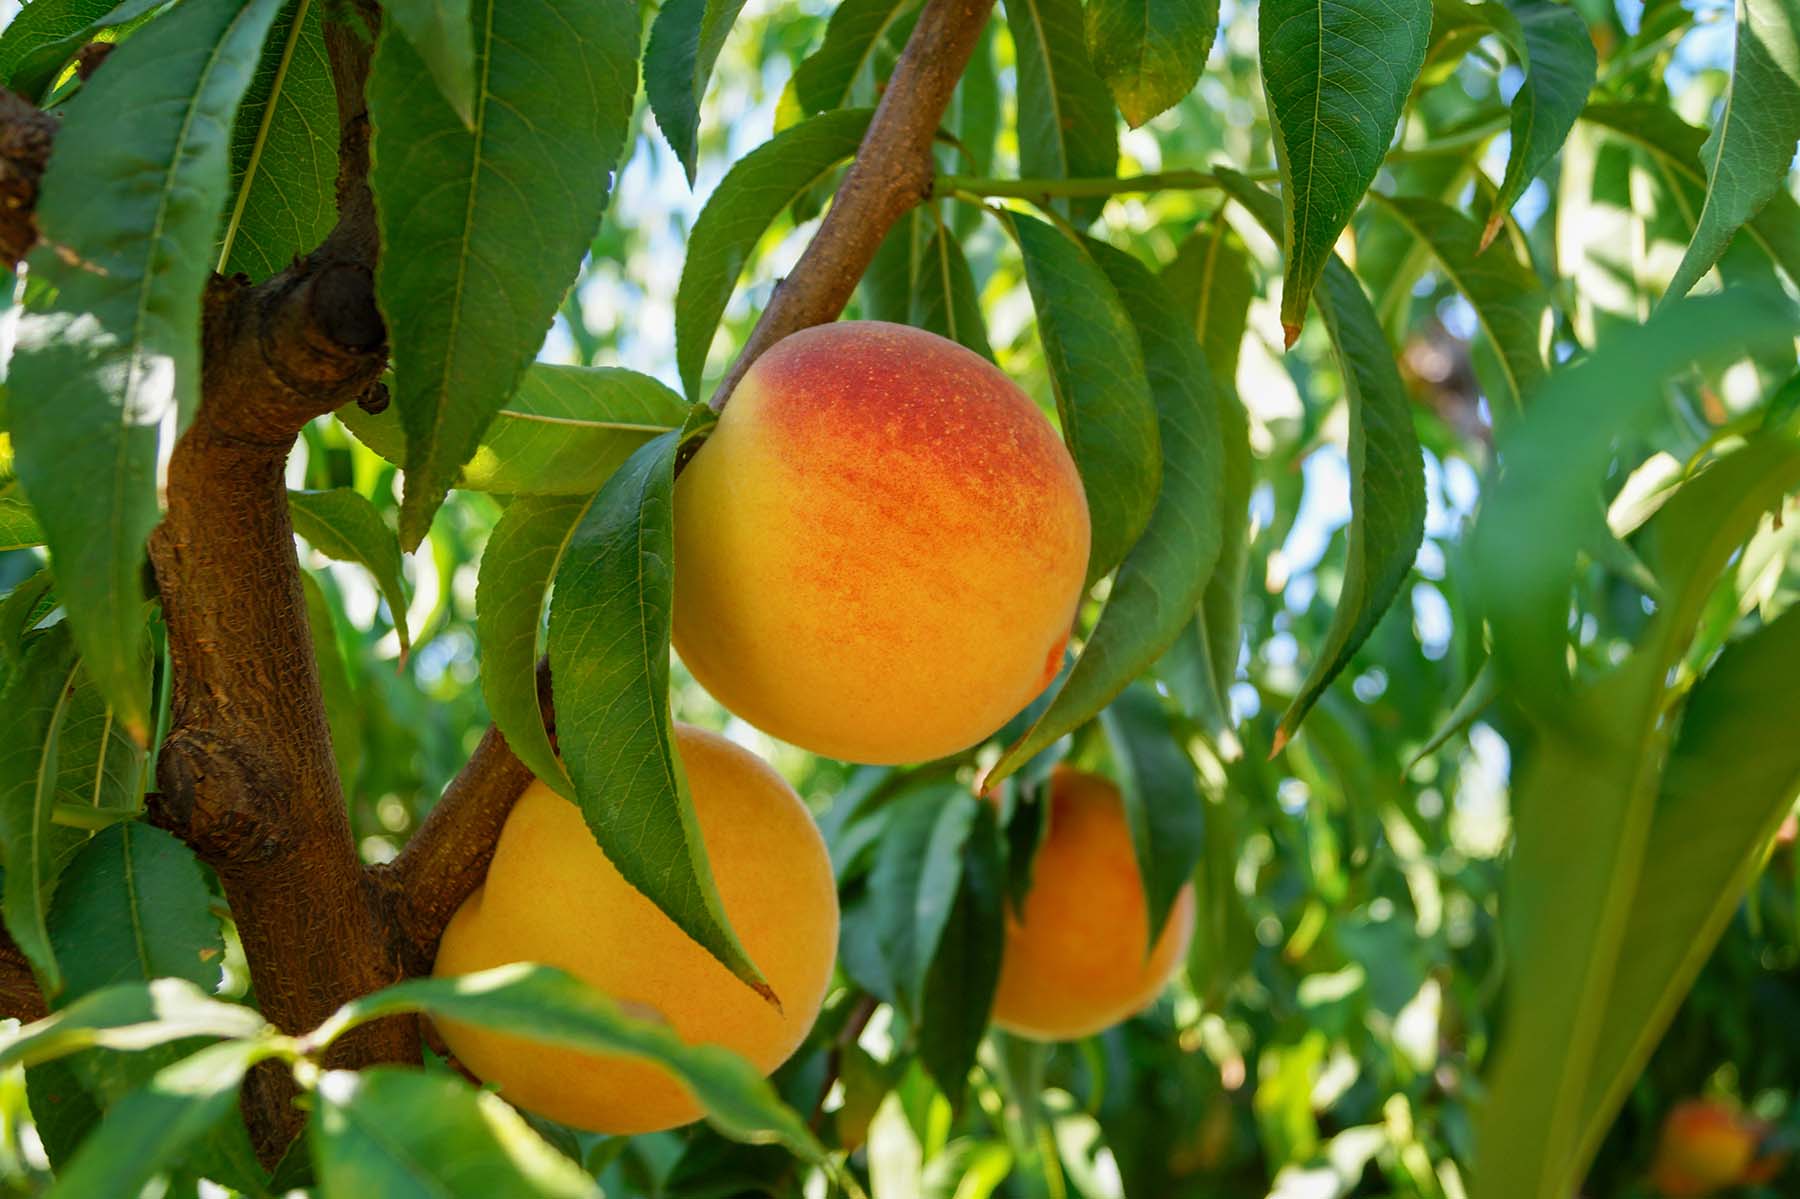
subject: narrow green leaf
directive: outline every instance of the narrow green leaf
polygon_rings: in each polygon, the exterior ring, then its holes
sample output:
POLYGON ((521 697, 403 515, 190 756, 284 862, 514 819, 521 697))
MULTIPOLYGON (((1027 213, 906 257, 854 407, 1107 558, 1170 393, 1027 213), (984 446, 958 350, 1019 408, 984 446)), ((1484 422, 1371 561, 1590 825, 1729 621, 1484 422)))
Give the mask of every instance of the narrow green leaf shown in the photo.
POLYGON ((1192 329, 1217 382, 1228 390, 1234 390, 1241 344, 1247 328, 1249 305, 1256 295, 1256 285, 1250 257, 1240 238, 1220 216, 1195 229, 1179 246, 1175 256, 1160 272, 1161 280, 1192 329))
MULTIPOLYGON (((1080 0, 1011 0, 1004 6, 1016 56, 1017 139, 1021 174, 1032 178, 1112 177, 1119 157, 1112 97, 1088 57, 1080 0)), ((1083 223, 1096 218, 1104 204, 1104 199, 1073 200, 1056 200, 1058 210, 1083 223)))
POLYGON ((684 391, 697 401, 709 349, 732 292, 756 245, 780 211, 857 150, 872 114, 870 109, 828 111, 788 128, 735 163, 704 206, 690 236, 675 305, 677 360, 684 391))
POLYGON ((10 485, 0 497, 0 552, 44 545, 45 535, 31 507, 17 492, 17 488, 10 485))
POLYGON ((1432 14, 1428 0, 1402 0, 1397 4, 1371 0, 1274 0, 1263 5, 1258 16, 1261 62, 1281 181, 1282 239, 1288 262, 1281 301, 1281 318, 1289 346, 1297 338, 1309 300, 1338 240, 1389 149, 1402 108, 1423 63, 1432 14))
POLYGON ((41 568, 14 587, 0 603, 0 651, 6 663, 14 667, 20 666, 27 636, 48 614, 55 602, 52 593, 53 578, 48 568, 41 568))
MULTIPOLYGON (((592 495, 632 452, 656 434, 680 427, 690 406, 675 392, 651 377, 621 368, 598 368, 532 363, 513 396, 488 425, 472 458, 464 464, 455 486, 505 495, 592 495)), ((368 446, 394 465, 403 465, 407 454, 406 432, 398 412, 391 407, 374 416, 351 404, 337 414, 340 421, 368 446)))
POLYGON ((53 1171, 61 1172, 103 1116, 102 1109, 65 1060, 42 1062, 25 1073, 29 1109, 34 1126, 43 1145, 53 1171))
MULTIPOLYGON (((1333 679, 1342 671, 1398 594, 1423 538, 1426 505, 1422 453, 1412 422, 1411 406, 1387 342, 1361 284, 1333 252, 1324 262, 1324 286, 1315 297, 1336 351, 1350 413, 1348 452, 1352 491, 1346 567, 1332 624, 1296 697, 1283 715, 1275 736, 1274 752, 1279 752, 1333 679)), ((1227 192, 1273 234, 1279 219, 1274 198, 1241 175, 1222 169, 1219 176, 1227 192)))
POLYGON ((907 323, 955 341, 993 361, 979 304, 973 275, 955 236, 940 223, 921 249, 910 300, 907 323))
POLYGON ((990 1019, 1004 945, 1005 875, 995 804, 978 803, 974 823, 960 849, 960 876, 953 903, 922 984, 918 1005, 919 1058, 926 1071, 954 1106, 960 1106, 969 1074, 990 1019))
POLYGON ((184 979, 166 978, 147 982, 115 985, 86 996, 47 1017, 0 1037, 0 1067, 23 1064, 27 1067, 95 1047, 128 1053, 195 1037, 228 1038, 255 1038, 269 1027, 258 1012, 243 1006, 218 1000, 184 979))
POLYGON ((1408 770, 1444 746, 1453 737, 1471 725, 1498 696, 1498 681, 1491 662, 1484 662, 1450 712, 1426 743, 1410 757, 1406 765, 1408 770))
POLYGON ((406 622, 407 600, 400 549, 394 534, 370 500, 352 488, 337 488, 324 491, 289 490, 289 508, 295 531, 319 552, 334 561, 356 564, 368 570, 387 603, 404 659, 411 646, 406 622))
MULTIPOLYGON (((57 804, 92 810, 135 812, 141 805, 146 753, 125 734, 113 712, 82 669, 77 672, 58 742, 57 804)), ((78 840, 67 847, 72 852, 79 844, 78 840)))
POLYGON ((602 1199, 598 1182, 550 1145, 512 1108, 492 1093, 475 1090, 456 1075, 384 1066, 359 1072, 331 1070, 320 1079, 318 1110, 309 1134, 318 1182, 325 1194, 379 1196, 395 1199, 485 1199, 505 1195, 528 1195, 554 1199, 602 1199))
POLYGON ((353 687, 329 603, 322 588, 310 572, 302 572, 303 591, 335 761, 346 794, 352 794, 360 773, 365 751, 364 725, 366 718, 353 687))
POLYGON ((33 100, 41 100, 78 50, 106 30, 130 24, 162 6, 164 0, 55 0, 49 3, 31 3, 24 6, 0 36, 0 76, 14 90, 33 100))
POLYGON ((795 69, 793 84, 796 99, 806 113, 813 114, 850 105, 856 84, 867 75, 884 37, 915 5, 915 0, 843 0, 832 11, 822 44, 795 69))
POLYGON ((137 652, 144 620, 140 578, 147 536, 157 520, 156 465, 191 416, 199 399, 200 297, 226 186, 230 128, 280 0, 189 0, 130 38, 66 106, 54 156, 43 178, 38 210, 46 245, 31 256, 30 272, 56 289, 55 308, 28 313, 20 322, 9 409, 19 474, 48 536, 58 587, 87 668, 136 740, 148 739, 148 675, 137 652))
POLYGON ((1157 412, 1162 464, 1162 486, 1148 523, 1120 566, 1104 609, 1073 667, 1036 723, 997 760, 983 781, 984 790, 1068 732, 1089 720, 1158 659, 1192 620, 1220 555, 1223 472, 1216 389, 1203 353, 1170 294, 1144 266, 1123 251, 1091 240, 1086 248, 1105 273, 1135 327, 1157 412))
POLYGON ((0 740, 0 844, 5 860, 4 892, 0 897, 6 928, 34 967, 47 994, 54 995, 63 983, 45 923, 59 863, 70 838, 69 830, 52 828, 52 815, 60 779, 59 743, 74 697, 79 667, 64 622, 30 643, 0 698, 0 709, 7 713, 7 726, 0 740))
POLYGON ((981 804, 962 786, 946 784, 913 791, 891 802, 868 883, 874 923, 873 939, 895 989, 892 998, 907 1012, 918 1017, 929 972, 952 913, 962 878, 963 848, 972 833, 981 804))
POLYGON ((684 167, 690 187, 695 181, 698 149, 699 108, 718 57, 745 0, 666 0, 655 16, 644 58, 644 88, 660 129, 684 167))
POLYGON ((474 18, 491 19, 490 15, 474 7, 470 0, 383 0, 383 9, 410 44, 417 58, 425 65, 445 101, 468 129, 476 128, 476 60, 474 18))
POLYGON ((1737 230, 1758 213, 1786 183, 1800 133, 1800 0, 1736 0, 1736 34, 1732 74, 1720 110, 1700 154, 1709 184, 1693 237, 1669 284, 1668 297, 1684 296, 1718 260, 1737 230))
POLYGON ((222 275, 244 274, 261 281, 285 269, 294 257, 320 245, 336 220, 335 182, 338 164, 336 95, 323 35, 322 0, 289 0, 271 29, 262 57, 239 110, 232 137, 228 208, 217 259, 222 275))
POLYGON ((372 177, 383 250, 375 284, 393 348, 396 403, 408 435, 408 460, 400 523, 401 542, 409 550, 420 544, 448 488, 478 448, 484 431, 520 383, 588 249, 607 201, 611 173, 622 147, 636 88, 637 14, 627 0, 474 0, 476 87, 472 130, 443 102, 427 66, 407 40, 384 31, 374 58, 367 99, 374 128, 372 177))
POLYGON ((477 589, 477 637, 481 655, 483 694, 492 718, 515 754, 537 777, 574 802, 577 798, 573 782, 553 749, 544 725, 537 684, 539 634, 543 627, 545 599, 573 535, 594 501, 591 497, 523 497, 512 501, 490 535, 479 566, 477 589))
POLYGON ((1448 281, 1467 297, 1485 334, 1495 350, 1507 393, 1496 398, 1509 412, 1517 414, 1547 374, 1543 351, 1547 332, 1548 298, 1533 271, 1513 255, 1510 245, 1481 248, 1482 231, 1471 219, 1440 201, 1418 197, 1388 196, 1375 192, 1386 209, 1431 252, 1448 281))
POLYGON ((1012 212, 1005 218, 1019 245, 1065 438, 1083 481, 1093 529, 1087 577, 1090 582, 1108 573, 1122 560, 1148 522, 1161 484, 1161 458, 1156 412, 1137 335, 1109 279, 1082 247, 1046 222, 1012 212))
POLYGON ((1218 0, 1090 0, 1085 9, 1086 42, 1093 66, 1107 84, 1118 107, 1133 129, 1180 102, 1196 85, 1219 27, 1218 0))
POLYGON ((150 1082, 115 1105, 59 1177, 54 1193, 60 1199, 109 1199, 136 1194, 168 1166, 181 1159, 190 1146, 210 1134, 236 1107, 238 1088, 251 1066, 276 1054, 274 1043, 267 1039, 229 1041, 213 1045, 155 1073, 150 1082))
POLYGON ((325 1045, 352 1027, 386 1016, 418 1012, 591 1052, 628 1054, 656 1062, 677 1074, 705 1108, 710 1123, 729 1138, 750 1143, 779 1143, 806 1160, 819 1161, 825 1154, 800 1117, 780 1101, 772 1087, 741 1057, 714 1045, 686 1045, 665 1025, 627 1017, 611 999, 560 970, 536 964, 519 963, 456 978, 410 980, 349 1003, 308 1040, 325 1045))
POLYGON ((1128 688, 1100 714, 1118 772, 1137 865, 1144 886, 1148 918, 1147 954, 1155 944, 1182 889, 1189 884, 1205 850, 1206 836, 1203 803, 1194 766, 1176 736, 1153 688, 1143 682, 1128 688))
MULTIPOLYGON (((1517 27, 1523 80, 1510 105, 1510 148, 1505 171, 1490 208, 1482 239, 1484 246, 1498 234, 1506 213, 1524 192, 1526 186, 1548 165, 1562 145, 1594 86, 1597 72, 1596 50, 1584 19, 1576 9, 1553 0, 1510 0, 1510 13, 1517 27)), ((1498 8, 1493 3, 1477 6, 1485 11, 1498 8)))
POLYGON ((701 409, 686 430, 661 435, 637 451, 605 485, 574 529, 557 570, 546 643, 558 700, 558 744, 587 824, 619 873, 734 974, 766 998, 779 1002, 731 928, 710 871, 679 756, 673 746, 669 691, 673 540, 673 468, 680 446, 706 429, 710 414, 701 409))

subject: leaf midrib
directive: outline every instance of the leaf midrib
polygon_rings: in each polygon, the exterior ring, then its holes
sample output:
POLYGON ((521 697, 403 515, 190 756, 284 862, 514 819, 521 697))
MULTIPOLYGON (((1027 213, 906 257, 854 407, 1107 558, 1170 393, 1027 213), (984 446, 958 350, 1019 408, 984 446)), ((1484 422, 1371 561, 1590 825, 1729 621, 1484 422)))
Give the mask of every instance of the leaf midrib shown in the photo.
POLYGON ((216 270, 224 274, 235 241, 278 105, 295 49, 303 36, 304 24, 312 0, 298 0, 292 25, 272 82, 271 89, 251 150, 222 242, 221 250, 216 270))

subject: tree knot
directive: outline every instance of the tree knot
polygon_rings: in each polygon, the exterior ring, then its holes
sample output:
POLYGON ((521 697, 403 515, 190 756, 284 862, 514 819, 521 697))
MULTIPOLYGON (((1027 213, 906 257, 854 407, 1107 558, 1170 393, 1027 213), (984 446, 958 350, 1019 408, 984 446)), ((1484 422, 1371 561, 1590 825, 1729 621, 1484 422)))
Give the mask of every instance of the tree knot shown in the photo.
POLYGON ((157 773, 160 793, 150 800, 151 821, 187 842, 204 860, 216 867, 270 860, 287 849, 296 828, 290 812, 292 788, 280 763, 263 749, 230 740, 204 730, 178 729, 167 738, 158 754, 157 773))

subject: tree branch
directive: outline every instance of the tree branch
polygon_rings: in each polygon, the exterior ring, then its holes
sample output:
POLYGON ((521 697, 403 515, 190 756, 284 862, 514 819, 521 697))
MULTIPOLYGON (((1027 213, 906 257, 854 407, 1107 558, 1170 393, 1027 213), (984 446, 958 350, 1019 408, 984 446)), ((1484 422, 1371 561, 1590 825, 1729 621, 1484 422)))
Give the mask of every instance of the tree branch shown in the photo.
POLYGON ((9 270, 16 267, 38 240, 34 211, 40 179, 47 162, 57 125, 56 119, 9 90, 0 87, 0 259, 9 270))
POLYGON ((776 290, 740 354, 716 390, 711 406, 722 410, 742 376, 762 353, 792 332, 837 319, 888 232, 901 216, 930 197, 935 169, 931 148, 944 112, 991 13, 993 0, 928 0, 894 70, 853 163, 815 235, 797 265, 776 290))
POLYGON ((14 1018, 26 1023, 43 1017, 47 1011, 46 1004, 28 960, 8 932, 0 927, 0 1018, 14 1018))

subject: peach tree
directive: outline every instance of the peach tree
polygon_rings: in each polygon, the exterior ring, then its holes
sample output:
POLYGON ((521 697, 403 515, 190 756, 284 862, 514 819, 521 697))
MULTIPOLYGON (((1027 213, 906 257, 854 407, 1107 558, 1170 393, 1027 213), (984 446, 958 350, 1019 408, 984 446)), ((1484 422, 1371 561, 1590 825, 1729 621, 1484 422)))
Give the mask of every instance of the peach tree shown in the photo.
MULTIPOLYGON (((663 0, 28 0, 0 31, 0 239, 7 289, 0 495, 0 1188, 15 1194, 1247 1196, 1522 1199, 1782 1190, 1799 1077, 1800 887, 1795 887, 1800 469, 1800 219, 1791 170, 1800 131, 1800 6, 1751 0, 1700 13, 1667 0, 1001 0, 663 0), (481 890, 516 805, 552 804, 579 850, 718 979, 717 1004, 780 1005, 701 834, 676 716, 769 758, 810 808, 840 933, 819 1010, 793 1008, 799 1046, 771 1075, 648 1003, 529 959, 468 973, 437 961, 447 927, 481 890), (754 487, 792 499, 725 450, 764 368, 843 316, 922 330, 919 379, 945 354, 1028 396, 1088 518, 1087 560, 1016 578, 989 565, 1048 536, 1003 518, 995 481, 924 549, 885 535, 1015 429, 901 458, 865 433, 765 444, 764 466, 831 483, 836 502, 685 570, 754 487), (1135 920, 1064 955, 1109 985, 1147 969, 1131 1018, 1042 1037, 1001 1011, 1021 919, 1070 862, 1050 817, 1075 779, 1111 797, 1135 920), (460 1047, 498 1036, 605 1081, 601 1059, 670 1078, 705 1121, 635 1137, 557 1123, 460 1047), (1060 602, 1061 573, 1078 600, 1066 645, 954 746, 914 734, 993 680, 985 655, 1060 602), (823 740, 764 715, 740 665, 701 664, 714 634, 752 647, 773 688, 848 731, 823 740), (886 636, 813 580, 881 580, 915 622, 903 658, 852 655, 886 636), (1656 1136, 1669 1127, 1730 1127, 1729 1163, 1656 1136), (825 535, 876 496, 817 563, 759 552, 825 535)), ((808 376, 903 439, 907 413, 844 352, 808 376)), ((585 934, 547 867, 529 922, 585 934)), ((586 947, 597 960, 645 958, 650 936, 586 947)))

